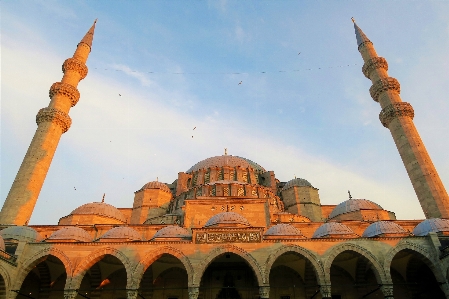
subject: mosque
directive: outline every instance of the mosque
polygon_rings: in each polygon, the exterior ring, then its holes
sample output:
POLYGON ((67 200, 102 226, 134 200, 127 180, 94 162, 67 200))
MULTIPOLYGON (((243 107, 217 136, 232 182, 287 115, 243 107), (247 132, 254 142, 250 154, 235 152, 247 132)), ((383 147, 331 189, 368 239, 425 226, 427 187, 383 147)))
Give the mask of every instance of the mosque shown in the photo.
POLYGON ((302 178, 294 178, 287 182, 278 181, 274 172, 246 158, 224 154, 199 161, 187 170, 179 172, 175 181, 171 183, 152 181, 136 189, 132 207, 115 207, 104 202, 85 203, 60 219, 58 225, 27 225, 61 136, 70 128, 69 110, 76 105, 80 97, 77 85, 87 74, 86 62, 91 50, 95 23, 77 46, 74 55, 63 63, 63 79, 52 85, 49 92, 51 103, 36 114, 37 130, 0 213, 0 298, 71 299, 75 298, 160 299, 272 299, 327 298, 337 299, 370 298, 449 298, 448 270, 449 266, 449 197, 413 123, 414 110, 410 104, 401 100, 399 82, 388 75, 388 62, 377 54, 373 44, 354 22, 357 45, 364 62, 362 72, 373 84, 369 91, 373 100, 381 105, 380 122, 390 131, 424 212, 426 220, 398 220, 394 213, 369 200, 351 198, 337 205, 321 205, 318 186, 302 178))

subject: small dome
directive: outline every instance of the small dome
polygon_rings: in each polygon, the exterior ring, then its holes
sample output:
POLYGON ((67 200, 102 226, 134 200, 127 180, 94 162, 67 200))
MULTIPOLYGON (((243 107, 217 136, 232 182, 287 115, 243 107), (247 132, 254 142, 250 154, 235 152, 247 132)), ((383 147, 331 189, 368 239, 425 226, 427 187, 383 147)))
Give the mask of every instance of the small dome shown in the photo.
POLYGON ((140 189, 137 191, 141 191, 147 189, 160 189, 162 190, 170 193, 171 191, 167 185, 167 184, 157 181, 151 181, 146 184, 140 189))
POLYGON ((389 234, 399 235, 403 235, 407 234, 407 232, 404 228, 397 224, 393 222, 389 221, 377 221, 368 226, 365 230, 362 236, 363 237, 375 237, 380 235, 389 234))
POLYGON ((132 241, 141 241, 142 239, 141 235, 135 230, 129 227, 123 226, 119 226, 121 227, 115 227, 109 230, 99 238, 102 239, 126 239, 132 241))
POLYGON ((316 238, 329 237, 332 235, 354 235, 354 233, 350 228, 343 224, 336 222, 329 222, 320 226, 315 232, 312 237, 312 238, 316 238))
POLYGON ((81 206, 72 211, 69 215, 97 215, 112 218, 120 221, 126 224, 126 218, 118 209, 111 205, 103 202, 94 202, 92 203, 88 203, 81 206))
POLYGON ((0 250, 5 251, 5 247, 6 249, 5 244, 5 243, 3 238, 0 234, 0 250))
POLYGON ((217 156, 208 158, 197 163, 190 168, 186 173, 190 173, 205 168, 226 166, 235 167, 239 166, 244 168, 248 168, 250 167, 254 169, 258 170, 262 172, 267 172, 264 168, 258 164, 248 159, 236 156, 228 155, 223 155, 221 156, 217 156))
POLYGON ((302 234, 299 229, 295 228, 293 225, 289 224, 285 224, 281 223, 270 227, 263 236, 302 236, 302 234))
POLYGON ((307 180, 300 178, 296 178, 287 182, 282 189, 282 190, 286 190, 290 188, 295 186, 302 187, 302 186, 313 187, 307 180))
POLYGON ((4 229, 0 231, 0 235, 5 239, 14 239, 18 241, 33 242, 39 242, 41 239, 40 235, 33 228, 26 226, 11 226, 9 227, 4 229))
POLYGON ((332 211, 329 216, 329 220, 339 215, 347 213, 364 209, 367 210, 383 210, 383 208, 379 205, 371 201, 364 199, 350 199, 341 203, 335 207, 332 211))
POLYGON ((157 231, 156 233, 151 240, 154 240, 160 238, 174 238, 187 239, 191 239, 192 235, 191 234, 187 229, 177 226, 173 225, 169 225, 157 231))
POLYGON ((206 223, 204 227, 217 226, 250 226, 250 224, 246 218, 241 215, 234 212, 222 212, 211 217, 206 223))
POLYGON ((92 236, 87 232, 83 229, 78 227, 64 227, 52 233, 52 235, 46 240, 74 240, 80 242, 91 242, 92 240, 92 236))
POLYGON ((445 219, 437 218, 430 218, 432 219, 427 219, 423 221, 416 226, 413 231, 414 236, 425 236, 429 233, 431 232, 435 232, 440 234, 449 233, 449 220, 445 219))

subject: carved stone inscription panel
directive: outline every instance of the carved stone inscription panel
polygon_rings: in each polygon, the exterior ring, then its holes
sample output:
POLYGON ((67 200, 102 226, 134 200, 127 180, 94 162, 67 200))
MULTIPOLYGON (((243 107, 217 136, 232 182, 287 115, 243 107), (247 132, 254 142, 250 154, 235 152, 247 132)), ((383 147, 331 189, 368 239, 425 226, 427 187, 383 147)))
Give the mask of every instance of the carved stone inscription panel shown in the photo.
POLYGON ((259 243, 261 240, 261 232, 259 231, 240 232, 224 231, 217 231, 213 232, 198 232, 196 235, 195 242, 200 244, 207 243, 259 243))

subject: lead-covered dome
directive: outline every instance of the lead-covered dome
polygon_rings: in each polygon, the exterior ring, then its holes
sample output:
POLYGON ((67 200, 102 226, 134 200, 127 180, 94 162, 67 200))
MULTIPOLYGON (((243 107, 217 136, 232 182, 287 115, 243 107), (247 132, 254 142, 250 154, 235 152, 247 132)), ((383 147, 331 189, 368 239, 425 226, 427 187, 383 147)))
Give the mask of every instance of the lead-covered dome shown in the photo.
POLYGON ((92 237, 88 232, 81 228, 77 227, 64 227, 52 233, 51 236, 45 241, 65 241, 86 242, 91 242, 93 238, 92 237))
POLYGON ((302 234, 299 229, 290 224, 286 224, 282 223, 281 224, 277 224, 269 228, 264 235, 265 236, 302 236, 302 234))
POLYGON ((430 232, 434 232, 438 234, 442 234, 447 235, 449 234, 449 220, 445 219, 437 218, 430 218, 432 219, 427 219, 423 221, 416 226, 413 231, 414 236, 425 236, 429 234, 430 232))
POLYGON ((406 230, 404 228, 397 224, 393 222, 389 221, 377 221, 368 226, 365 230, 362 236, 362 237, 366 237, 389 236, 403 236, 408 234, 406 230))
POLYGON ((135 230, 129 227, 125 226, 118 226, 120 227, 115 227, 109 230, 99 238, 102 239, 118 239, 128 241, 141 241, 142 239, 141 235, 135 230))
POLYGON ((232 226, 230 227, 241 226, 247 227, 251 225, 250 224, 247 219, 243 216, 237 213, 233 212, 222 212, 211 217, 206 223, 204 227, 227 227, 232 226))
POLYGON ((72 211, 69 215, 97 215, 110 218, 121 221, 121 222, 126 223, 126 218, 118 209, 111 205, 103 202, 95 202, 91 203, 88 203, 81 206, 72 211))
POLYGON ((290 188, 295 186, 302 187, 304 186, 309 187, 313 187, 307 180, 300 178, 296 178, 287 182, 282 189, 282 190, 286 190, 290 188))
POLYGON ((329 216, 329 220, 342 214, 362 210, 383 210, 383 208, 379 205, 371 201, 364 199, 349 199, 337 205, 332 211, 329 216))
POLYGON ((236 156, 228 155, 224 155, 218 156, 208 158, 197 163, 185 172, 190 173, 196 171, 200 169, 214 167, 221 167, 226 166, 235 167, 239 166, 244 168, 248 168, 250 167, 254 169, 258 170, 262 172, 267 172, 264 168, 258 164, 248 159, 236 156))
POLYGON ((170 193, 171 192, 168 186, 164 183, 157 181, 151 181, 146 184, 136 192, 141 191, 147 189, 159 189, 170 193))
POLYGON ((0 235, 5 239, 13 239, 18 241, 33 242, 37 242, 41 241, 41 237, 37 232, 37 231, 30 227, 26 226, 11 226, 9 227, 4 229, 0 231, 0 235))
POLYGON ((340 237, 345 237, 354 236, 355 234, 350 228, 343 224, 336 222, 329 222, 320 226, 315 232, 312 237, 313 238, 321 238, 340 237))
POLYGON ((192 237, 191 233, 186 229, 175 225, 169 225, 157 231, 155 235, 153 236, 151 240, 154 241, 168 239, 174 239, 174 240, 178 239, 180 240, 191 239, 192 237))

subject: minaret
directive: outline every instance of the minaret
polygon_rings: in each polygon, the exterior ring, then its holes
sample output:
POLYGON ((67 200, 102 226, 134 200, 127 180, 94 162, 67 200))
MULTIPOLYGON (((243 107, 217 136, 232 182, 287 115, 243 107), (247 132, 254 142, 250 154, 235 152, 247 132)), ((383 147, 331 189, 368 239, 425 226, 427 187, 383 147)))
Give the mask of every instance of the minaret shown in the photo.
POLYGON ((78 45, 73 57, 66 60, 61 67, 64 74, 61 82, 57 82, 52 85, 49 91, 50 103, 48 107, 40 109, 36 117, 37 129, 14 181, 0 213, 0 224, 8 224, 23 225, 27 224, 31 216, 55 152, 61 136, 63 133, 67 132, 71 124, 71 119, 68 114, 71 107, 75 106, 80 98, 80 94, 76 87, 81 80, 85 78, 88 72, 88 68, 85 64, 90 53, 91 49, 96 20, 90 29, 78 45))
POLYGON ((414 112, 413 108, 409 103, 401 101, 400 92, 400 84, 395 78, 389 77, 387 72, 388 68, 387 61, 383 58, 378 56, 372 43, 352 19, 354 23, 355 32, 359 51, 364 61, 362 69, 363 74, 374 83, 369 90, 373 100, 379 103, 382 109, 379 115, 379 118, 383 126, 389 129, 406 169, 426 218, 449 218, 449 197, 439 176, 424 145, 413 122, 414 112))

